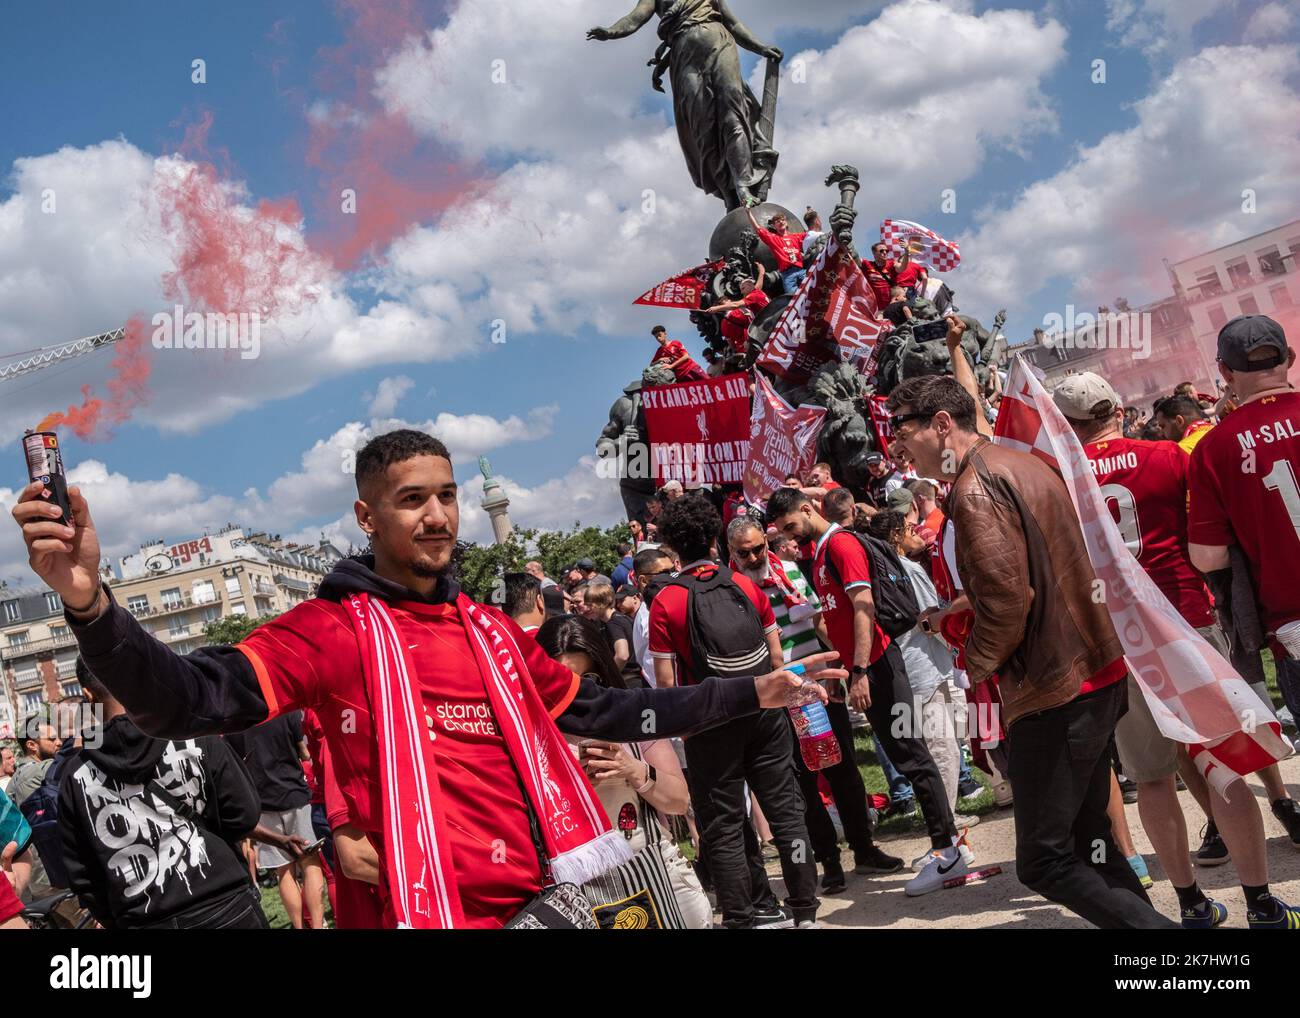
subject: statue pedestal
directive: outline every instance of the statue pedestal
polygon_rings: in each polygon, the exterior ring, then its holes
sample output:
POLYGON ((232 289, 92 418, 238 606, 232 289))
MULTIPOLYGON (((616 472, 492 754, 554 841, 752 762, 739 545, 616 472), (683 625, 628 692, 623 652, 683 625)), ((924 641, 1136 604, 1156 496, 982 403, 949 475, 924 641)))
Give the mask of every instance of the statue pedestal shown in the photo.
MULTIPOLYGON (((709 244, 709 256, 712 261, 723 257, 730 248, 739 244, 743 231, 752 229, 745 209, 736 209, 726 215, 715 228, 709 244)), ((752 208, 754 215, 760 225, 765 227, 769 218, 778 213, 785 214, 791 232, 804 232, 802 216, 774 203, 768 202, 752 208)), ((760 241, 757 252, 757 260, 764 265, 769 278, 776 273, 776 261, 768 246, 760 241)))

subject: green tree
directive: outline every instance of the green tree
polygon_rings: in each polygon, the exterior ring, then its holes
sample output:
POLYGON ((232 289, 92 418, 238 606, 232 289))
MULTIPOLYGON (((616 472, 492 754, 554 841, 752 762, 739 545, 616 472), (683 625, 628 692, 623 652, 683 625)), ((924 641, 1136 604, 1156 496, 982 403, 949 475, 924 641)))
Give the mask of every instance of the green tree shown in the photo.
POLYGON ((255 628, 279 616, 277 612, 255 618, 245 615, 230 615, 205 624, 203 633, 209 645, 228 645, 242 642, 255 628))
POLYGON ((533 559, 540 561, 546 574, 558 580, 563 569, 582 558, 591 558, 598 571, 608 575, 619 562, 617 544, 632 541, 626 522, 607 529, 591 526, 583 528, 576 523, 569 530, 557 531, 517 529, 506 544, 477 545, 459 541, 453 560, 458 582, 469 596, 481 602, 499 603, 503 595, 502 584, 505 573, 522 571, 524 564, 533 559))

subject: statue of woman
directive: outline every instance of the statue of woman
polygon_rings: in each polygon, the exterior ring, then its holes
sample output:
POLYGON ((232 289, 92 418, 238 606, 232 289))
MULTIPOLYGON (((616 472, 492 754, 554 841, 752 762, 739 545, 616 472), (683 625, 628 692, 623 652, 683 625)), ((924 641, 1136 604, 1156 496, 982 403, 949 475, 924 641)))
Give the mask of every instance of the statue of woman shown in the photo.
POLYGON ((738 46, 778 63, 784 56, 778 47, 762 45, 729 9, 726 0, 639 0, 633 11, 608 28, 591 28, 586 38, 603 41, 631 36, 657 14, 661 44, 654 60, 653 86, 661 92, 664 69, 670 70, 677 134, 694 183, 705 192, 723 199, 729 210, 765 201, 778 154, 771 147, 771 117, 775 110, 764 111, 741 75, 738 46))

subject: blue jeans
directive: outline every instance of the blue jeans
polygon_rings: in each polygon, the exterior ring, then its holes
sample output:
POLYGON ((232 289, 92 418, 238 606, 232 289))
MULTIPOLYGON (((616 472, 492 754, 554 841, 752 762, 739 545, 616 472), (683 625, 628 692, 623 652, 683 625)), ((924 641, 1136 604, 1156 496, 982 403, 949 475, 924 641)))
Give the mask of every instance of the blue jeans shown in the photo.
POLYGON ((891 802, 895 804, 908 801, 914 798, 914 792, 909 782, 895 767, 888 757, 873 731, 873 742, 875 747, 877 760, 880 765, 888 783, 891 802))
POLYGON ((781 277, 785 294, 794 294, 798 289, 803 280, 807 274, 807 270, 802 267, 788 269, 781 273, 781 277))
POLYGON ((972 780, 971 767, 967 756, 960 740, 957 743, 958 758, 960 762, 958 780, 959 784, 972 780))

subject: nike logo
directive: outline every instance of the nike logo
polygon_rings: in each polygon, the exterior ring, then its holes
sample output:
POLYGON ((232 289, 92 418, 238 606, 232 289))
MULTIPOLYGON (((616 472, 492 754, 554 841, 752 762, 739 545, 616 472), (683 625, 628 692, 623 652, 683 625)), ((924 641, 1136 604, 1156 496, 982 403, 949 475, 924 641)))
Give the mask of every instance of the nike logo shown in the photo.
POLYGON ((950 871, 961 861, 961 857, 959 853, 950 864, 945 867, 941 860, 939 864, 938 869, 941 875, 947 874, 950 871))

